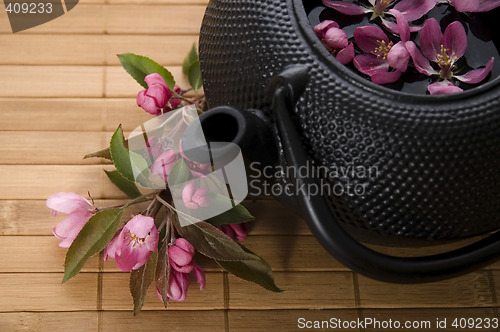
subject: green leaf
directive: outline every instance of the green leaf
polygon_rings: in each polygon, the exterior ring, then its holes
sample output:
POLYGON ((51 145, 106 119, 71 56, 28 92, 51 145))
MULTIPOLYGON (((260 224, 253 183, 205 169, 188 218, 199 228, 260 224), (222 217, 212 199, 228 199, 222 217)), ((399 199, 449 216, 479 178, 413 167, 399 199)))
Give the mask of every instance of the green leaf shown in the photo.
POLYGON ((65 262, 65 269, 63 283, 74 277, 78 273, 89 258, 104 249, 114 236, 118 228, 124 208, 116 208, 101 211, 92 216, 79 233, 67 251, 65 262))
POLYGON ((200 65, 199 61, 195 61, 189 68, 188 75, 188 80, 190 84, 193 88, 195 90, 197 90, 202 87, 203 84, 202 79, 200 65))
MULTIPOLYGON (((233 208, 213 217, 205 221, 215 226, 247 222, 253 220, 254 218, 246 208, 239 204, 235 205, 234 201, 232 199, 231 201, 233 208)), ((218 194, 219 195, 209 197, 210 203, 209 207, 217 209, 217 206, 226 206, 228 198, 218 194), (220 201, 220 204, 217 203, 220 201)))
POLYGON ((169 186, 173 186, 175 185, 184 183, 189 180, 191 174, 189 168, 187 164, 183 158, 181 158, 175 163, 170 172, 168 176, 168 182, 169 186))
POLYGON ((254 253, 249 249, 241 245, 243 250, 256 256, 260 259, 256 260, 234 261, 223 261, 215 260, 218 264, 229 272, 242 279, 258 284, 268 290, 275 292, 282 292, 282 290, 276 286, 270 265, 263 259, 254 253))
POLYGON ((141 310, 143 306, 146 294, 149 287, 154 279, 157 263, 158 257, 158 253, 152 252, 150 257, 146 264, 136 270, 131 271, 130 276, 130 282, 129 284, 131 293, 133 298, 134 306, 134 315, 137 315, 141 310))
POLYGON ((127 72, 141 85, 146 89, 148 88, 147 84, 145 83, 144 78, 148 75, 153 73, 157 73, 161 75, 170 89, 173 89, 175 85, 175 81, 171 73, 166 69, 151 59, 146 57, 130 53, 123 54, 119 54, 118 57, 122 65, 127 72))
POLYGON ((198 61, 199 61, 198 54, 195 43, 194 42, 192 47, 185 58, 182 66, 183 74, 187 76, 189 75, 189 70, 192 64, 198 61))
POLYGON ((113 184, 114 184, 123 192, 130 198, 133 199, 138 197, 142 195, 135 183, 128 180, 123 177, 117 170, 111 171, 105 171, 106 174, 113 184))
POLYGON ((167 295, 169 288, 170 263, 169 261, 168 250, 169 247, 167 241, 165 241, 158 253, 158 261, 156 269, 156 276, 155 274, 156 282, 156 286, 162 297, 163 301, 165 307, 167 307, 168 300, 167 295))
POLYGON ((110 160, 112 160, 109 148, 106 148, 99 151, 85 155, 83 159, 96 158, 102 158, 110 160))
POLYGON ((191 243, 197 251, 206 256, 215 260, 228 261, 257 260, 261 259, 257 255, 247 252, 237 243, 217 228, 203 221, 201 221, 185 226, 181 226, 176 216, 173 219, 175 227, 179 234, 191 243))
POLYGON ((146 160, 138 154, 130 151, 126 148, 121 125, 120 125, 112 136, 110 144, 110 152, 112 160, 117 170, 123 178, 131 182, 137 182, 146 187, 152 186, 149 180, 148 181, 149 173, 149 169, 146 160), (137 179, 134 175, 134 168, 137 174, 137 179))

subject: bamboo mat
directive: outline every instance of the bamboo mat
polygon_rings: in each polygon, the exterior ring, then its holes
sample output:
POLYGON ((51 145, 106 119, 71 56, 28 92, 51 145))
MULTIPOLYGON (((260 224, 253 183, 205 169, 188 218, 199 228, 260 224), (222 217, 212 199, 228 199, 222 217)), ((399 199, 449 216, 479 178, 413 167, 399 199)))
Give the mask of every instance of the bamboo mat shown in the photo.
MULTIPOLYGON (((251 234, 244 243, 267 259, 273 267, 277 284, 286 292, 274 294, 222 272, 213 262, 197 258, 207 273, 207 287, 202 293, 193 285, 185 302, 173 302, 166 311, 151 291, 142 312, 134 318, 128 286, 128 274, 119 272, 112 262, 101 263, 96 256, 86 264, 81 274, 65 284, 61 284, 65 251, 57 246, 58 240, 51 235, 51 229, 59 219, 52 218, 44 200, 57 191, 72 191, 85 196, 88 190, 100 204, 112 204, 123 197, 108 181, 103 171, 112 167, 98 160, 82 160, 83 155, 107 146, 111 134, 121 122, 128 132, 149 117, 135 105, 135 96, 140 87, 120 68, 116 53, 132 52, 149 56, 169 68, 182 86, 181 64, 184 56, 196 39, 207 0, 81 0, 72 11, 55 20, 24 32, 12 34, 2 6, 0 18, 0 331, 254 331, 259 330, 288 331, 298 329, 298 319, 315 320, 373 318, 384 320, 430 320, 469 317, 499 317, 496 292, 500 284, 500 264, 451 280, 421 285, 393 285, 371 280, 351 272, 326 253, 301 220, 274 201, 264 200, 245 204, 258 219, 251 234)), ((409 250, 389 249, 394 253, 415 253, 409 250)), ((424 248, 420 252, 424 254, 441 249, 424 248)))

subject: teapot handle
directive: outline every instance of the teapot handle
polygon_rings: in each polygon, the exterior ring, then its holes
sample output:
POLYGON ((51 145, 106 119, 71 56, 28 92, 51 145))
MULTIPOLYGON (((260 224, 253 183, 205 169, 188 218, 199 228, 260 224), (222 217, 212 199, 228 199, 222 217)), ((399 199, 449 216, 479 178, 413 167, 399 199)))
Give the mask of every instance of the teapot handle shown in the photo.
MULTIPOLYGON (((500 232, 495 233, 483 239, 459 249, 435 255, 409 258, 392 256, 380 253, 368 248, 349 235, 332 212, 330 206, 325 197, 321 196, 307 197, 303 191, 297 199, 312 232, 329 253, 347 267, 368 277, 382 281, 397 283, 420 283, 440 280, 464 274, 487 265, 499 258, 500 250, 500 232)), ((303 66, 293 66, 286 69, 269 84, 269 90, 273 92, 273 111, 285 156, 289 165, 297 167, 305 167, 308 163, 308 157, 290 115, 290 110, 294 108, 307 83, 307 68, 303 66)), ((300 186, 316 186, 316 178, 298 178, 290 179, 300 186)))

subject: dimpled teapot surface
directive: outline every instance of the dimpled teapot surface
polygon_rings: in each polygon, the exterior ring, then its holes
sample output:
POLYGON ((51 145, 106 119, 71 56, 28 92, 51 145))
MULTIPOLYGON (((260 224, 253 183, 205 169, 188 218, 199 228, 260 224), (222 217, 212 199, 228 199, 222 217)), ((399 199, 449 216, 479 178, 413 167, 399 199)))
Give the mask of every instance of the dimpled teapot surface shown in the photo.
POLYGON ((292 114, 293 121, 311 161, 329 171, 324 173, 325 179, 338 189, 328 194, 333 213, 351 233, 368 234, 371 239, 410 238, 433 240, 469 237, 498 229, 500 210, 500 88, 498 79, 463 93, 444 96, 426 96, 399 92, 375 85, 336 62, 313 33, 302 0, 211 0, 202 25, 200 40, 200 56, 205 92, 211 107, 222 105, 232 105, 244 109, 260 109, 270 114, 271 97, 265 94, 265 88, 272 79, 290 65, 301 65, 307 68, 309 81, 292 114))

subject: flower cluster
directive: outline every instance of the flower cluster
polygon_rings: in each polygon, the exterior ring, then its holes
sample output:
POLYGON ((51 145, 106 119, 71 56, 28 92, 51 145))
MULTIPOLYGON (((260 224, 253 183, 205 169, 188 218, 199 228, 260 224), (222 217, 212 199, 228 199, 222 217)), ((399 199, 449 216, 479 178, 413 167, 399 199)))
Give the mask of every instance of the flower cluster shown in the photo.
POLYGON ((447 25, 443 35, 438 20, 431 18, 426 20, 423 26, 410 26, 410 23, 421 19, 438 4, 446 4, 458 12, 481 12, 488 11, 500 6, 500 1, 494 0, 423 0, 419 1, 409 0, 368 0, 367 6, 345 1, 323 0, 324 5, 348 16, 370 15, 370 21, 381 24, 381 27, 374 25, 361 26, 356 28, 351 39, 340 27, 339 24, 331 20, 325 20, 316 25, 313 29, 327 49, 341 63, 345 65, 352 63, 359 72, 369 77, 374 83, 385 84, 397 82, 405 72, 412 70, 432 79, 432 83, 426 88, 430 94, 445 94, 463 91, 456 83, 476 84, 485 80, 493 68, 494 58, 490 59, 483 68, 468 70, 461 65, 467 46, 467 35, 462 22, 455 21, 447 25))
MULTIPOLYGON (((204 111, 204 97, 198 95, 199 81, 191 77, 199 77, 198 57, 194 46, 184 63, 185 73, 192 83, 191 89, 183 90, 176 86, 171 74, 165 68, 148 58, 132 54, 118 55, 126 70, 136 64, 151 71, 138 74, 137 68, 128 72, 145 88, 137 94, 137 105, 149 113, 156 116, 151 122, 160 126, 136 136, 142 139, 143 148, 138 150, 132 134, 126 141, 120 125, 113 135, 108 148, 89 154, 85 158, 96 157, 109 159, 117 169, 105 173, 113 183, 131 199, 120 205, 109 207, 101 207, 73 192, 59 192, 48 198, 46 204, 52 211, 53 217, 62 212, 68 215, 54 227, 53 234, 61 240, 59 247, 69 248, 66 256, 64 282, 77 274, 88 258, 102 251, 103 261, 113 258, 118 269, 130 273, 130 288, 134 301, 134 313, 140 312, 146 294, 143 286, 156 282, 156 294, 165 305, 170 301, 185 301, 190 282, 189 275, 193 275, 202 291, 205 287, 205 275, 203 269, 193 261, 196 252, 213 259, 228 271, 244 279, 257 283, 270 291, 281 291, 274 283, 270 266, 259 256, 235 241, 242 241, 247 235, 249 221, 253 218, 245 208, 231 200, 230 208, 223 210, 215 209, 221 200, 227 202, 229 198, 221 197, 219 193, 212 193, 203 183, 214 182, 209 173, 214 169, 213 165, 200 163, 188 158, 182 148, 181 140, 184 131, 197 114, 204 111), (149 201, 149 206, 122 223, 124 213, 130 206, 149 201), (189 213, 204 210, 216 210, 216 214, 199 214, 193 217, 189 213), (183 226, 180 218, 189 215, 193 222, 183 226), (137 184, 149 190, 143 194, 137 184), (204 221, 198 216, 205 216, 204 221)), ((143 128, 149 125, 149 121, 137 128, 143 128)), ((216 183, 219 187, 225 183, 216 183)))

